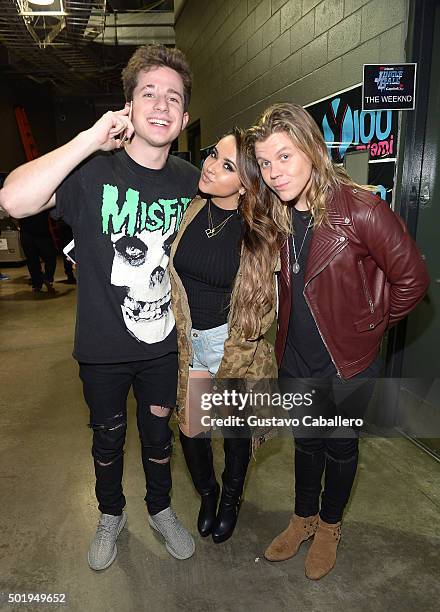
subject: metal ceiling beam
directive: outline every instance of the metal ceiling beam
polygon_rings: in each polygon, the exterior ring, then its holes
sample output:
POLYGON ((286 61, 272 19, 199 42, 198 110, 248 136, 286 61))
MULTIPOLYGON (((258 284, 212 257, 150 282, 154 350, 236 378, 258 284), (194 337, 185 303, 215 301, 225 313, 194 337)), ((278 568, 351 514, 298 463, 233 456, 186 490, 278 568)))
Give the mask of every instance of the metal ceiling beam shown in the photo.
MULTIPOLYGON (((63 6, 66 13, 65 26, 54 18, 33 18, 33 36, 24 21, 32 18, 20 16, 18 0, 0 0, 0 46, 5 45, 9 55, 9 67, 0 66, 1 73, 35 75, 40 81, 46 79, 64 94, 72 93, 81 94, 105 93, 120 88, 120 72, 132 51, 130 47, 119 47, 124 40, 133 45, 143 44, 155 38, 166 44, 174 44, 173 14, 168 11, 145 11, 145 2, 130 0, 130 7, 141 4, 143 8, 133 11, 129 8, 122 13, 109 11, 114 8, 104 0, 65 0, 63 6), (113 27, 115 12, 123 28, 127 28, 125 37, 122 29, 113 27), (107 26, 112 38, 102 41, 102 35, 107 26), (118 46, 113 46, 116 37, 118 46)), ((162 6, 169 8, 172 2, 168 1, 149 3, 150 7, 156 4, 156 9, 162 6)))

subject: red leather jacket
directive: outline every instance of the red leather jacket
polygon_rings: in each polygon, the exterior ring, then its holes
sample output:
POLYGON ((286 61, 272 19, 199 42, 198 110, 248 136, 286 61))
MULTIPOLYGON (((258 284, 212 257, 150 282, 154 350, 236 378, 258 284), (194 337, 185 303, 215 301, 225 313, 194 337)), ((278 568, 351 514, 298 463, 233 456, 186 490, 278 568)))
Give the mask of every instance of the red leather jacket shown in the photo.
MULTIPOLYGON (((304 296, 339 375, 344 378, 349 378, 365 370, 377 356, 383 335, 387 328, 404 318, 423 297, 430 282, 426 267, 415 243, 409 235, 403 221, 379 198, 364 190, 343 186, 327 203, 328 217, 332 227, 324 224, 314 231, 310 245, 305 276, 304 296)), ((284 354, 292 305, 290 252, 287 240, 281 250, 281 270, 279 280, 279 301, 278 326, 275 349, 279 366, 284 354)))

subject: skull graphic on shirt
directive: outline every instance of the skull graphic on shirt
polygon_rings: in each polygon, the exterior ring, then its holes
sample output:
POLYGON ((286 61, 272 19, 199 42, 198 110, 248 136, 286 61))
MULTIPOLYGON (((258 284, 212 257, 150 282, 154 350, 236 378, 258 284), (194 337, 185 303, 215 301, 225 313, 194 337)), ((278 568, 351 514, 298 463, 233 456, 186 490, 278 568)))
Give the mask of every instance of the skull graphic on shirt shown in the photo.
POLYGON ((175 220, 164 234, 161 229, 154 231, 143 230, 131 236, 127 235, 125 231, 111 234, 111 238, 114 250, 114 256, 111 274, 111 285, 122 288, 121 297, 122 301, 121 306, 122 314, 126 327, 130 334, 139 341, 151 344, 161 341, 166 338, 173 329, 175 321, 173 313, 170 307, 171 293, 171 286, 168 268, 169 257, 171 245, 176 233, 175 220))

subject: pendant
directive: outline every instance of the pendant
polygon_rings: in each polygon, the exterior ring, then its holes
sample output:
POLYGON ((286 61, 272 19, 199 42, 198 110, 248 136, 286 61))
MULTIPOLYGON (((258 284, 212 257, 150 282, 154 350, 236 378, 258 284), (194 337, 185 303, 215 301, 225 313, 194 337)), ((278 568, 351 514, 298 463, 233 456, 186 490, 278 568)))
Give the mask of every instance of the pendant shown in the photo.
POLYGON ((212 238, 214 234, 214 229, 208 228, 207 229, 206 227, 205 232, 208 238, 212 238))
POLYGON ((294 274, 296 274, 300 271, 300 267, 298 263, 299 262, 295 262, 292 267, 292 270, 294 274))

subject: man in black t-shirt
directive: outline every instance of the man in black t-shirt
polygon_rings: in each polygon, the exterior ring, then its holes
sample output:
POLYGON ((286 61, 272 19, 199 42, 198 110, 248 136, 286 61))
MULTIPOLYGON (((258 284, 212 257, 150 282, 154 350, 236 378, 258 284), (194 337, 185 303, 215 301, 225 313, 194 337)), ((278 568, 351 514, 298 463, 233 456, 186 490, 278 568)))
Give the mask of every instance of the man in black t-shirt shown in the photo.
POLYGON ((26 261, 32 283, 32 288, 35 295, 41 294, 43 284, 46 286, 48 293, 52 294, 56 293, 53 287, 54 276, 56 268, 56 251, 54 242, 49 227, 49 215, 48 211, 44 211, 35 215, 20 220, 20 241, 24 252, 26 256, 26 261), (44 272, 42 271, 40 258, 44 263, 44 272))
POLYGON ((93 430, 93 454, 96 478, 96 491, 101 517, 88 556, 90 568, 100 570, 109 567, 116 555, 116 540, 126 521, 125 500, 122 489, 123 451, 126 429, 126 399, 131 386, 137 402, 137 417, 147 489, 146 498, 150 525, 164 536, 167 550, 178 559, 189 558, 195 550, 193 538, 179 521, 170 506, 172 433, 168 423, 176 398, 177 364, 175 321, 170 306, 170 282, 167 268, 171 244, 186 208, 197 190, 199 172, 187 162, 168 154, 171 144, 188 122, 188 107, 191 91, 191 77, 185 58, 179 50, 149 44, 136 50, 123 72, 124 91, 127 102, 124 110, 106 113, 91 127, 60 148, 15 170, 8 178, 0 195, 1 205, 15 217, 25 217, 52 207, 54 218, 62 218, 71 226, 75 241, 78 293, 74 356, 78 360, 85 398, 90 410, 90 425, 93 430))

